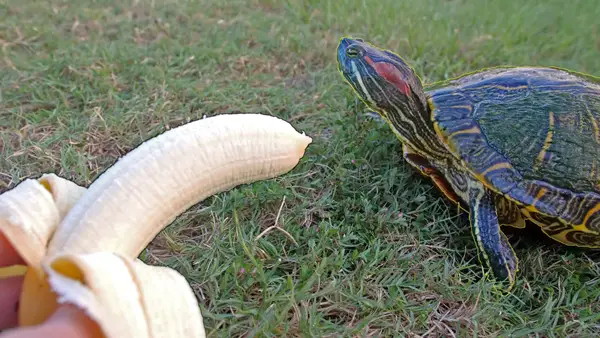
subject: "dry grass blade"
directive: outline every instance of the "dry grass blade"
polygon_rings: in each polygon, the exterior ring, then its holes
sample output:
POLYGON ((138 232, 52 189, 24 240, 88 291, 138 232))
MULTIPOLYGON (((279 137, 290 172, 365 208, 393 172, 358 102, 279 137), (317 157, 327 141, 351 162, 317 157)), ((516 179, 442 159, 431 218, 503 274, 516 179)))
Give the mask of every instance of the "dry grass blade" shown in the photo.
POLYGON ((266 235, 271 231, 273 230, 277 230, 281 232, 297 246, 299 245, 292 235, 284 229, 277 225, 279 219, 284 205, 285 205, 285 196, 284 196, 280 205, 275 221, 275 225, 269 227, 256 236, 254 240, 256 241, 266 235))

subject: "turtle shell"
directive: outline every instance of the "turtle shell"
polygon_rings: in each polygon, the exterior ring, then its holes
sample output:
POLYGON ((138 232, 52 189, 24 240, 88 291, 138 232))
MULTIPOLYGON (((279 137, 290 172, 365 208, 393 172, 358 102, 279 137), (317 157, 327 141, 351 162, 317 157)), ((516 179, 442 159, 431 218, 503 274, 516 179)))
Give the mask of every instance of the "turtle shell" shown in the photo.
MULTIPOLYGON (((516 67, 490 69, 433 85, 427 89, 431 111, 431 118, 438 135, 467 169, 490 189, 521 205, 528 211, 559 219, 561 223, 570 225, 587 233, 600 233, 600 79, 556 68, 535 68, 516 67)), ((568 238, 568 242, 587 243, 592 240, 585 238, 568 238)))

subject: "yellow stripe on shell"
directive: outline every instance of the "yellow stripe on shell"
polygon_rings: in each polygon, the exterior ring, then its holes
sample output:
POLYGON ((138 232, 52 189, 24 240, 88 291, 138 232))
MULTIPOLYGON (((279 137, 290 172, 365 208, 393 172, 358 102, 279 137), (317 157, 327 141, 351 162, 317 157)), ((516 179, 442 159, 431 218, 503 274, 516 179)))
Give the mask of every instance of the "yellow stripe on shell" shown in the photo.
POLYGON ((458 109, 466 109, 470 112, 472 111, 473 107, 470 105, 455 105, 457 106, 452 106, 449 108, 458 109))
POLYGON ((552 144, 554 129, 555 120, 553 112, 549 112, 549 128, 543 146, 536 159, 536 168, 542 165, 545 157, 548 150, 552 144))
POLYGON ((501 169, 512 169, 513 167, 510 163, 506 162, 501 162, 493 165, 489 167, 480 174, 478 178, 482 179, 486 182, 488 182, 488 181, 485 177, 491 172, 501 169))
POLYGON ((453 138, 458 135, 462 135, 464 134, 469 135, 473 135, 480 134, 481 132, 480 128, 476 127, 478 126, 474 126, 468 129, 465 129, 457 131, 449 135, 449 138, 453 138))
POLYGON ((600 128, 597 122, 592 113, 589 109, 590 108, 586 107, 586 111, 588 114, 588 118, 589 116, 594 132, 595 139, 600 145, 600 128))

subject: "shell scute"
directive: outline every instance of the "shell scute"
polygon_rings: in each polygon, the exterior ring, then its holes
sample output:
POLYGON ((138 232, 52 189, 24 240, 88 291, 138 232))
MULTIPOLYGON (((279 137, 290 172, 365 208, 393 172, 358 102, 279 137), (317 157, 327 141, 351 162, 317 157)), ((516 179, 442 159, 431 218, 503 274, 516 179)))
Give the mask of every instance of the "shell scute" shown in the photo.
MULTIPOLYGON (((590 77, 554 68, 522 68, 493 69, 451 80, 431 87, 428 93, 432 110, 431 117, 439 137, 447 144, 448 148, 467 169, 490 189, 525 207, 532 212, 558 219, 563 223, 583 227, 577 231, 600 233, 600 190, 597 182, 600 176, 600 80, 590 77)), ((567 234, 581 242, 581 236, 570 232, 563 234, 566 241, 567 234)))

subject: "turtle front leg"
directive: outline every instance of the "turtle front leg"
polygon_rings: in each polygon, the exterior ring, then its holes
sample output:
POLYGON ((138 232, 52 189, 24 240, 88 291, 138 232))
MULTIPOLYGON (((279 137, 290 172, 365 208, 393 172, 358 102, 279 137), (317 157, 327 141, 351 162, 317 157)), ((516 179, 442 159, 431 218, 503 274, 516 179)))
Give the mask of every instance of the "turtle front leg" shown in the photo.
POLYGON ((469 185, 470 213, 469 217, 473 236, 481 259, 486 266, 490 268, 496 279, 503 281, 508 281, 509 285, 508 290, 510 290, 514 284, 516 274, 518 270, 518 260, 507 238, 501 231, 495 204, 495 195, 478 182, 473 182, 469 185))

